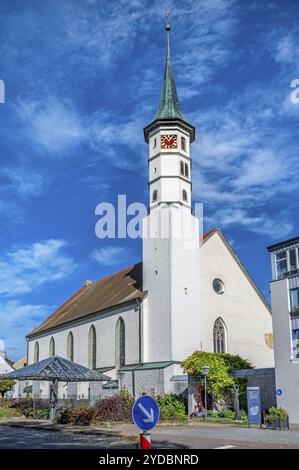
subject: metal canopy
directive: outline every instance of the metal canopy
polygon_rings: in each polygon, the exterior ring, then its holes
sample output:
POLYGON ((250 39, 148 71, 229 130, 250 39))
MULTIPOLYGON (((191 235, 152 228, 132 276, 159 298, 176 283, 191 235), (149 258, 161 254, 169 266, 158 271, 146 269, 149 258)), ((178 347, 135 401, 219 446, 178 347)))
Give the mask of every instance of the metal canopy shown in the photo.
POLYGON ((249 369, 233 370, 231 374, 234 377, 247 377, 251 376, 268 375, 275 375, 275 368, 261 368, 257 369, 249 369))
POLYGON ((10 378, 16 380, 35 380, 56 381, 72 382, 91 381, 107 381, 111 380, 109 377, 99 372, 94 371, 78 364, 74 363, 59 356, 53 356, 23 368, 4 375, 0 378, 10 378))

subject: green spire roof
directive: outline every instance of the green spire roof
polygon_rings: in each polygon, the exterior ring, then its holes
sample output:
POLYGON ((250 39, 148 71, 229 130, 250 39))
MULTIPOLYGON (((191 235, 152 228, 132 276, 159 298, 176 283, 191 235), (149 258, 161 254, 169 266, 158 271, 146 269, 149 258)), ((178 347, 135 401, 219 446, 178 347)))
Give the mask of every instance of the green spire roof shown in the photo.
POLYGON ((147 143, 149 138, 149 133, 163 121, 172 120, 170 121, 178 120, 183 127, 190 133, 191 142, 193 142, 195 138, 195 129, 186 119, 180 109, 180 107, 172 68, 170 52, 170 29, 169 16, 167 13, 167 20, 165 28, 166 32, 166 62, 161 96, 158 109, 153 119, 149 125, 144 128, 144 136, 147 143))
POLYGON ((168 15, 165 30, 166 28, 167 42, 167 49, 165 70, 162 90, 159 107, 154 119, 175 118, 179 118, 186 121, 180 109, 174 77, 172 68, 170 52, 170 25, 168 15))

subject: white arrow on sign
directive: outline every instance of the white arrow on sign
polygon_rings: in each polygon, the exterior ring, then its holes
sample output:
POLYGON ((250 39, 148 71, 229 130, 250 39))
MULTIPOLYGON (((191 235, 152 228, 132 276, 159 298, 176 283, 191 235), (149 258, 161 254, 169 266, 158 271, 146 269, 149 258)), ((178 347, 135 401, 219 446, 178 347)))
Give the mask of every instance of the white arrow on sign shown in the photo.
POLYGON ((149 411, 140 403, 139 402, 138 406, 141 410, 146 416, 148 418, 144 418, 141 420, 145 422, 143 423, 150 423, 154 422, 154 411, 151 407, 150 410, 150 414, 149 411))

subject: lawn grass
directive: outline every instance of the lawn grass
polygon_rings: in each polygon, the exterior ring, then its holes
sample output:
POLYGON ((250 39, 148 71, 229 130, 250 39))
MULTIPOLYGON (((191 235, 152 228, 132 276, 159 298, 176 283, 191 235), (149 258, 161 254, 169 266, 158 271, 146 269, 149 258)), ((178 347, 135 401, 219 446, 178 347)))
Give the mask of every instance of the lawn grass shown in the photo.
POLYGON ((226 418, 208 417, 207 419, 201 418, 194 418, 192 419, 196 422, 210 423, 223 424, 236 425, 243 426, 248 425, 248 421, 246 420, 235 420, 231 418, 226 418))

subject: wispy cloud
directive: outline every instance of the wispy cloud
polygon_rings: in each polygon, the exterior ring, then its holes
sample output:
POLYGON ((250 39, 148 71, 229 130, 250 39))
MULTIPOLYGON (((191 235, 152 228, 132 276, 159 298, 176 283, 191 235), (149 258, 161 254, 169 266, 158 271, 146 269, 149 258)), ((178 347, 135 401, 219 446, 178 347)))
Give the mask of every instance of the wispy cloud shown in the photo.
POLYGON ((67 245, 65 241, 51 239, 20 248, 14 251, 10 251, 0 258, 0 293, 3 295, 12 296, 28 293, 35 291, 43 285, 61 280, 72 273, 76 266, 74 260, 62 251, 67 245))
POLYGON ((29 196, 37 196, 41 194, 45 189, 46 183, 44 177, 42 173, 33 172, 29 172, 23 167, 15 167, 11 167, 5 168, 1 171, 2 176, 7 178, 8 183, 2 185, 1 191, 7 191, 12 190, 16 191, 20 195, 24 197, 29 196))
POLYGON ((195 165, 193 170, 194 184, 194 192, 196 199, 205 203, 206 211, 206 222, 212 224, 222 224, 222 227, 241 226, 253 232, 280 238, 289 234, 295 225, 289 220, 290 214, 288 201, 291 194, 297 192, 299 172, 298 150, 295 144, 293 125, 282 127, 282 118, 286 124, 288 119, 283 110, 285 95, 281 90, 281 82, 270 82, 266 92, 263 89, 263 84, 257 81, 244 88, 242 95, 230 96, 222 106, 211 106, 193 118, 202 130, 202 137, 194 146, 193 153, 195 165), (283 203, 285 208, 277 211, 277 205, 281 208, 283 203), (219 211, 219 203, 224 209, 219 211))
POLYGON ((93 261, 102 266, 114 266, 123 263, 126 259, 128 255, 128 250, 122 247, 106 246, 108 247, 99 248, 94 250, 90 253, 89 258, 93 261))
POLYGON ((24 346, 25 340, 25 336, 47 317, 53 309, 53 307, 49 307, 45 305, 23 304, 18 300, 0 301, 0 338, 4 340, 10 358, 17 359, 26 353, 24 346))
POLYGON ((290 28, 275 28, 268 36, 268 46, 276 62, 283 66, 291 66, 294 71, 299 71, 299 42, 298 38, 299 30, 298 25, 290 28))
POLYGON ((277 214, 277 217, 271 219, 268 214, 262 214, 257 216, 253 215, 250 215, 248 211, 241 209, 232 209, 221 209, 217 211, 211 216, 206 216, 206 222, 209 223, 215 224, 221 227, 241 227, 258 234, 269 236, 273 239, 286 237, 292 230, 293 228, 293 223, 289 221, 288 214, 277 214))
POLYGON ((19 117, 25 126, 26 134, 29 139, 33 140, 49 152, 54 153, 68 149, 76 145, 86 138, 86 133, 81 122, 81 118, 75 108, 70 102, 64 102, 52 96, 48 98, 44 97, 38 101, 25 101, 19 100, 16 106, 16 112, 19 117))

